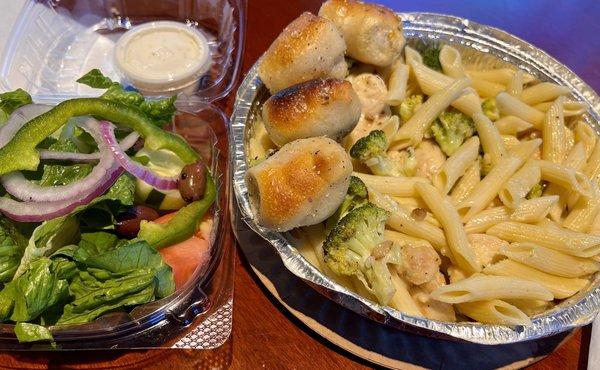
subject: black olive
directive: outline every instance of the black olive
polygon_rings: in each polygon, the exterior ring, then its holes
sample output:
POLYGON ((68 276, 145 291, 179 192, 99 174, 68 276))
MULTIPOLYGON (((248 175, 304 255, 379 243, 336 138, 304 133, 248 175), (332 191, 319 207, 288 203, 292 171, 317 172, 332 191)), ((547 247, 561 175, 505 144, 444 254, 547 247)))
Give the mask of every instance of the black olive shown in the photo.
POLYGON ((160 215, 156 210, 147 206, 137 205, 116 216, 117 222, 115 226, 115 231, 120 235, 129 238, 135 238, 139 232, 141 220, 146 220, 151 221, 157 219, 160 215))
POLYGON ((181 172, 179 184, 179 191, 182 198, 187 202, 191 202, 202 199, 204 194, 206 183, 206 166, 201 160, 185 166, 181 172))

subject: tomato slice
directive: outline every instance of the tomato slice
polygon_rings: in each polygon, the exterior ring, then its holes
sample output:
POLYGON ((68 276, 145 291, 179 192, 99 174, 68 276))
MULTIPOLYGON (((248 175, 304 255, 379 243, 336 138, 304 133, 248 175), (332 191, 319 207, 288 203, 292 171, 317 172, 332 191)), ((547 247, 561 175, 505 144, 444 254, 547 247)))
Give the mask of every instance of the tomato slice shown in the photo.
MULTIPOLYGON (((177 290, 181 287, 191 278, 197 267, 208 262, 210 255, 210 246, 207 239, 200 230, 197 233, 188 239, 176 244, 160 249, 159 251, 165 263, 169 265, 173 271, 174 279, 177 290)), ((176 212, 172 212, 153 221, 162 224, 167 222, 174 217, 176 212)))

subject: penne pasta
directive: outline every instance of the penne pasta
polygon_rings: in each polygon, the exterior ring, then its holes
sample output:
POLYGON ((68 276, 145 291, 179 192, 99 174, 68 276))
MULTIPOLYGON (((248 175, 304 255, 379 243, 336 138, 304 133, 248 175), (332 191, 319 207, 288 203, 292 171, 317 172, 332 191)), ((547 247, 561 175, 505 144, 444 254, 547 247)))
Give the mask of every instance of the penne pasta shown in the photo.
POLYGON ((587 161, 587 162, 582 171, 590 180, 595 182, 596 184, 600 184, 600 141, 597 141, 594 147, 594 149, 591 153, 587 161))
POLYGON ((562 107, 562 103, 565 97, 558 97, 547 112, 542 125, 542 137, 543 141, 542 146, 542 159, 559 164, 563 162, 567 154, 566 139, 566 131, 567 129, 564 124, 564 119, 562 107))
POLYGON ((520 118, 515 116, 506 116, 494 121, 494 124, 501 135, 516 135, 533 127, 531 123, 527 122, 520 118))
MULTIPOLYGON (((456 81, 455 79, 431 69, 421 63, 406 61, 410 66, 421 89, 426 95, 431 96, 436 93, 447 88, 451 84, 456 81)), ((452 102, 452 106, 469 116, 481 111, 481 104, 479 98, 473 89, 473 91, 461 96, 452 102)))
MULTIPOLYGON (((586 159, 590 157, 593 151, 597 141, 597 135, 593 128, 592 128, 583 121, 579 121, 575 124, 574 135, 576 144, 574 145, 580 144, 584 146, 586 159)), ((575 167, 568 162, 567 162, 568 166, 575 167)), ((581 168, 575 168, 579 170, 581 168)))
POLYGON ((510 221, 500 223, 489 228, 485 233, 510 242, 526 242, 535 243, 571 255, 581 257, 591 257, 600 253, 600 236, 581 233, 558 227, 547 227, 510 221))
POLYGON ((394 294, 388 304, 391 307, 401 312, 414 317, 422 317, 423 315, 420 310, 417 304, 410 293, 408 289, 408 285, 400 276, 395 270, 391 272, 391 276, 393 284, 396 289, 394 294))
MULTIPOLYGON (((499 83, 504 85, 508 85, 513 78, 516 72, 515 70, 508 68, 497 68, 499 69, 479 70, 466 70, 466 75, 470 77, 478 78, 487 80, 493 82, 499 83)), ((527 73, 523 73, 523 83, 527 84, 535 80, 535 77, 527 73)))
MULTIPOLYGON (((518 278, 537 283, 543 286, 553 294, 555 299, 562 299, 570 297, 587 286, 590 282, 586 279, 561 277, 549 274, 510 259, 506 259, 489 266, 484 269, 484 273, 494 275, 518 278)), ((534 297, 527 297, 531 299, 538 299, 534 297)))
POLYGON ((497 94, 506 90, 505 86, 501 84, 473 77, 472 80, 472 86, 480 97, 485 99, 486 98, 492 98, 497 96, 497 94))
POLYGON ((357 172, 353 172, 353 176, 360 178, 366 185, 381 193, 392 196, 405 197, 410 197, 418 195, 413 185, 419 182, 423 182, 427 183, 430 181, 425 178, 417 177, 399 177, 379 176, 361 173, 357 172))
POLYGON ((506 302, 513 305, 521 310, 526 314, 530 316, 533 316, 551 308, 553 305, 553 303, 548 301, 527 299, 512 299, 510 300, 506 300, 506 302))
POLYGON ((510 219, 514 221, 526 223, 535 223, 545 219, 552 208, 557 203, 559 196, 555 195, 553 196, 544 196, 522 201, 518 206, 510 215, 510 219))
POLYGON ((561 96, 569 94, 572 91, 567 87, 548 82, 541 82, 541 83, 534 85, 523 90, 521 95, 521 99, 525 104, 532 105, 547 101, 552 101, 561 96))
POLYGON ((441 196, 434 186, 425 183, 415 184, 415 186, 419 194, 427 204, 436 218, 439 220, 442 225, 448 246, 455 263, 464 270, 470 272, 476 272, 481 270, 481 266, 476 261, 475 254, 470 245, 466 233, 455 208, 451 202, 446 198, 441 196))
POLYGON ((471 218, 465 225, 465 230, 468 234, 485 232, 487 230, 491 227, 502 222, 510 220, 510 214, 509 210, 505 207, 501 206, 502 207, 495 207, 484 210, 480 212, 471 218))
POLYGON ((531 324, 531 319, 522 311, 518 308, 504 301, 497 299, 493 300, 461 303, 457 305, 458 310, 463 314, 481 323, 505 325, 511 326, 520 325, 526 326, 531 324))
POLYGON ((571 168, 544 160, 532 160, 530 164, 539 166, 541 175, 541 179, 557 185, 567 189, 572 190, 584 196, 591 196, 593 193, 590 180, 582 173, 571 168))
POLYGON ((493 165, 497 164, 507 156, 507 151, 502 138, 499 132, 488 117, 482 113, 477 113, 472 116, 484 153, 488 155, 493 165))
POLYGON ((568 255, 548 248, 542 247, 533 243, 514 243, 500 248, 500 253, 513 260, 553 275, 570 278, 579 277, 593 273, 600 270, 600 263, 586 258, 581 258, 568 255))
POLYGON ((473 136, 466 141, 456 152, 445 161, 439 172, 435 173, 432 177, 432 183, 438 190, 444 194, 447 194, 452 188, 457 180, 466 173, 467 170, 479 155, 479 139, 477 136, 473 136))
POLYGON ((392 71, 388 81, 388 91, 385 100, 385 104, 392 106, 397 106, 405 99, 406 95, 406 91, 409 74, 409 67, 400 60, 399 60, 394 63, 392 67, 392 71))
POLYGON ((545 117, 544 113, 537 110, 505 92, 501 92, 496 97, 497 106, 502 116, 510 116, 508 115, 516 116, 532 124, 534 128, 541 129, 543 121, 545 117))
POLYGON ((517 70, 513 77, 508 84, 506 90, 511 96, 518 98, 520 98, 523 91, 523 71, 521 70, 517 70))
POLYGON ((445 255, 449 253, 446 246, 446 240, 442 230, 424 221, 416 221, 407 211, 400 207, 392 200, 374 190, 369 189, 369 193, 370 201, 376 205, 390 212, 390 216, 386 224, 391 228, 407 235, 426 240, 438 251, 445 255))
POLYGON ((430 96, 414 114, 408 121, 403 124, 396 134, 392 141, 394 148, 401 149, 411 146, 415 146, 421 142, 426 131, 431 125, 437 116, 442 112, 455 100, 463 94, 463 90, 469 86, 470 82, 467 77, 454 82, 446 88, 430 96))
POLYGON ((407 45, 406 45, 404 49, 405 57, 406 64, 409 65, 412 63, 423 63, 423 61, 422 57, 418 51, 407 45))
MULTIPOLYGON (((565 99, 562 106, 563 112, 564 117, 568 117, 577 116, 583 114, 586 110, 586 105, 580 102, 575 101, 567 99, 565 99)), ((540 103, 533 105, 533 109, 534 108, 542 112, 546 112, 549 110, 553 103, 552 101, 546 102, 540 103)))
POLYGON ((589 232, 593 222, 600 211, 600 200, 598 191, 595 191, 591 197, 580 196, 577 200, 564 220, 562 226, 568 229, 579 232, 589 232))
POLYGON ((498 299, 538 299, 546 301, 551 301, 554 297, 552 292, 539 283, 520 278, 506 276, 475 274, 470 277, 451 284, 446 285, 439 288, 432 293, 432 297, 437 300, 442 302, 456 304, 460 303, 498 299))
POLYGON ((460 54, 458 50, 448 45, 444 45, 441 49, 439 55, 439 60, 443 70, 444 74, 456 79, 464 77, 465 75, 464 69, 462 63, 462 59, 460 54))
POLYGON ((524 166, 513 175, 509 179, 499 193, 499 197, 503 204, 508 207, 513 209, 519 206, 519 204, 523 201, 530 190, 537 184, 538 184, 541 178, 541 172, 539 166, 532 165, 527 162, 524 166))
POLYGON ((480 162, 479 158, 476 158, 469 167, 465 173, 458 181, 453 188, 451 192, 451 200, 455 205, 459 203, 471 193, 471 192, 480 181, 481 171, 480 166, 480 162))

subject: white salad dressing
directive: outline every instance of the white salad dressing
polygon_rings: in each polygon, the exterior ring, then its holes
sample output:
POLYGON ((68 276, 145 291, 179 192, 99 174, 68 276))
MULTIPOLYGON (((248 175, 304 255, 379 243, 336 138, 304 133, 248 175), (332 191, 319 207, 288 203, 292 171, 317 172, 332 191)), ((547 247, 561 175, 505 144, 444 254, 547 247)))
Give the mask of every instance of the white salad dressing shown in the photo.
POLYGON ((115 51, 115 60, 116 64, 128 82, 143 92, 158 93, 179 90, 196 84, 201 76, 207 71, 210 65, 210 54, 207 40, 199 31, 182 23, 167 21, 161 21, 143 24, 132 29, 123 35, 117 43, 115 51))

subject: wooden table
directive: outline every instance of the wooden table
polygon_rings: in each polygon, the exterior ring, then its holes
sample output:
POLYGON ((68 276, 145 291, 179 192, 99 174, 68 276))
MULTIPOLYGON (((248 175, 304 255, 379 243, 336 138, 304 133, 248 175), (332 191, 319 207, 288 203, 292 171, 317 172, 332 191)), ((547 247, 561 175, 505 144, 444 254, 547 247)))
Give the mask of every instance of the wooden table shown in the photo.
MULTIPOLYGON (((600 3, 593 1, 572 1, 568 2, 533 1, 521 2, 505 0, 472 1, 413 1, 379 0, 398 11, 425 11, 457 15, 504 29, 542 48, 571 68, 597 90, 600 90, 600 71, 598 64, 600 60, 600 27, 596 19, 600 17, 600 3)), ((233 346, 233 369, 278 368, 361 369, 370 365, 333 346, 319 337, 290 315, 261 286, 242 256, 238 255, 236 264, 233 346)), ((246 47, 243 64, 244 74, 285 26, 304 11, 317 12, 320 5, 318 0, 277 1, 273 0, 249 0, 248 9, 246 47)), ((533 365, 531 369, 565 369, 586 368, 589 342, 590 326, 579 331, 565 344, 549 357, 533 365)), ((234 96, 222 104, 230 114, 234 96)))

